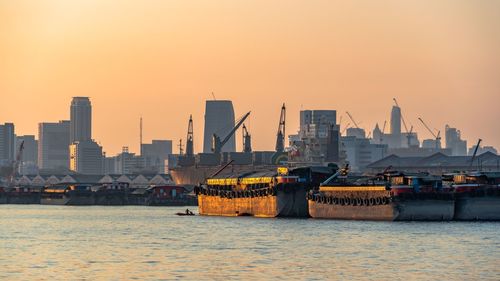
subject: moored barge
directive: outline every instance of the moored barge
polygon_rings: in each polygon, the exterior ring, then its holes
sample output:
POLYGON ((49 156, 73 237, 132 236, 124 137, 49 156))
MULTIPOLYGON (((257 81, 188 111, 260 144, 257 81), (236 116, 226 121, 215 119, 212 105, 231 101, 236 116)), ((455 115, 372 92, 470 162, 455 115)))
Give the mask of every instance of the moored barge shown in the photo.
POLYGON ((205 184, 195 188, 198 199, 199 213, 203 215, 220 216, 244 216, 267 217, 308 217, 308 208, 306 199, 306 194, 314 184, 322 181, 333 173, 332 168, 328 167, 305 167, 293 169, 289 172, 287 168, 280 168, 276 171, 272 170, 251 172, 239 175, 218 176, 207 179, 205 184))
POLYGON ((442 187, 441 179, 427 175, 405 175, 401 173, 391 173, 372 178, 359 178, 355 179, 347 177, 347 170, 343 169, 317 189, 310 191, 307 195, 310 217, 329 219, 362 220, 409 221, 445 221, 453 219, 454 209, 453 193, 448 189, 442 187))
POLYGON ((476 172, 474 173, 462 173, 449 175, 445 175, 444 178, 446 181, 450 182, 455 194, 455 206, 454 219, 463 221, 478 220, 483 220, 496 221, 500 220, 500 173, 496 172, 476 172))

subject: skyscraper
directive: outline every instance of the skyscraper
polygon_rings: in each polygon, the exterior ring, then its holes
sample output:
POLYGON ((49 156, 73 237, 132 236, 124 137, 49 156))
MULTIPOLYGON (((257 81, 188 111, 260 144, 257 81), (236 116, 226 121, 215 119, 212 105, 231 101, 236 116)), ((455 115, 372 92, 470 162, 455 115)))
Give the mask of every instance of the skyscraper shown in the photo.
POLYGON ((61 121, 58 123, 39 123, 38 140, 38 164, 41 169, 54 169, 67 170, 69 166, 69 155, 70 121, 61 121))
POLYGON ((70 170, 83 174, 98 175, 104 173, 104 166, 103 168, 104 161, 102 147, 95 142, 91 140, 85 141, 76 141, 72 143, 69 147, 70 161, 70 170))
MULTIPOLYGON (((232 102, 228 100, 215 100, 213 101, 206 101, 204 135, 203 152, 208 153, 212 152, 212 143, 213 133, 220 137, 221 141, 225 138, 230 131, 235 127, 235 116, 232 102)), ((221 152, 236 152, 236 147, 235 136, 233 134, 222 148, 221 152)))
POLYGON ((400 107, 396 106, 394 106, 392 107, 391 116, 391 129, 390 133, 393 135, 400 135, 401 133, 401 111, 400 107))
POLYGON ((463 156, 467 155, 467 143, 466 141, 461 139, 461 135, 460 131, 447 125, 446 124, 445 130, 446 144, 446 148, 451 149, 452 156, 463 156))
POLYGON ((150 169, 155 171, 158 173, 166 173, 165 163, 168 159, 168 155, 172 154, 172 140, 152 140, 152 144, 142 144, 142 157, 144 158, 145 162, 146 169, 150 169))
POLYGON ((5 123, 4 125, 0 125, 0 164, 8 164, 15 159, 15 142, 14 123, 5 123))
POLYGON ((70 143, 77 141, 87 141, 92 139, 91 130, 91 123, 92 119, 91 116, 91 105, 90 101, 88 97, 74 97, 71 103, 70 118, 71 125, 70 126, 70 143))

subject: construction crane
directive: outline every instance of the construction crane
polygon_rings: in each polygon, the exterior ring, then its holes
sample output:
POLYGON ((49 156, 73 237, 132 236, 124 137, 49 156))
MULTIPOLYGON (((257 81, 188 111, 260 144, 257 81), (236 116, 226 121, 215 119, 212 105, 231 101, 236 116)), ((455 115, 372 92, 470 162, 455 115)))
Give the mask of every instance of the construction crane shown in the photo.
POLYGON ((411 146, 411 140, 414 126, 413 128, 413 125, 411 125, 410 130, 411 131, 407 132, 407 145, 409 149, 411 146))
POLYGON ((475 158, 478 150, 479 148, 480 142, 481 144, 482 139, 479 139, 475 147, 472 158, 471 157, 470 167, 469 165, 469 170, 471 169, 475 158))
POLYGON ((431 134, 433 136, 434 136, 436 143, 436 150, 440 148, 440 143, 441 139, 440 132, 439 130, 437 134, 435 134, 423 120, 423 119, 419 117, 420 118, 418 118, 425 127, 431 134))
POLYGON ((277 152, 282 153, 280 152, 284 152, 285 148, 285 130, 286 112, 286 108, 284 103, 281 109, 279 125, 277 132, 276 147, 275 147, 277 152))
POLYGON ((348 122, 346 126, 346 128, 345 126, 341 133, 342 136, 349 127, 350 123, 348 122))
POLYGON ((243 141, 243 152, 248 153, 252 152, 251 143, 251 136, 248 132, 247 128, 244 123, 242 127, 243 141))
MULTIPOLYGON (((404 117, 401 111, 401 120, 405 129, 406 135, 407 133, 406 139, 407 137, 407 144, 409 149, 411 145, 411 137, 413 129, 413 128, 412 124, 410 129, 409 131, 404 117)), ((396 106, 401 109, 401 108, 398 103, 396 99, 397 98, 393 98, 393 100, 396 106)))
POLYGON ((20 145, 17 154, 16 159, 13 163, 12 165, 12 169, 11 173, 9 177, 8 184, 11 187, 13 187, 15 179, 15 176, 19 167, 20 163, 22 159, 22 155, 24 148, 24 140, 23 140, 20 145))
POLYGON ((248 112, 239 120, 232 130, 228 133, 226 137, 221 141, 219 136, 216 135, 218 134, 213 134, 212 141, 212 152, 215 153, 220 153, 222 148, 229 140, 243 123, 250 114, 252 112, 248 112))
POLYGON ((194 140, 193 128, 193 124, 192 115, 190 115, 190 119, 189 119, 187 135, 186 144, 186 156, 193 156, 194 154, 194 145, 193 138, 194 140))
POLYGON ((352 122, 355 126, 355 127, 359 129, 359 127, 357 123, 355 121, 350 113, 346 111, 346 113, 352 122))
POLYGON ((385 129, 387 124, 387 120, 385 120, 383 125, 382 132, 380 136, 380 144, 384 143, 383 142, 383 137, 385 133, 385 129))

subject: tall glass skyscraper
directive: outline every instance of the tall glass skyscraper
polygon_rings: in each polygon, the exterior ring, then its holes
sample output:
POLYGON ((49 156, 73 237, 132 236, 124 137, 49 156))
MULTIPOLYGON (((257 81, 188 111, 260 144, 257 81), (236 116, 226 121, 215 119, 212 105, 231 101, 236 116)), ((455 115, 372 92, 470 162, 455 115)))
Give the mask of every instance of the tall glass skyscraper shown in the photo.
POLYGON ((77 141, 87 141, 92 139, 91 131, 92 113, 91 105, 90 101, 88 97, 74 97, 71 103, 70 116, 70 143, 77 141))

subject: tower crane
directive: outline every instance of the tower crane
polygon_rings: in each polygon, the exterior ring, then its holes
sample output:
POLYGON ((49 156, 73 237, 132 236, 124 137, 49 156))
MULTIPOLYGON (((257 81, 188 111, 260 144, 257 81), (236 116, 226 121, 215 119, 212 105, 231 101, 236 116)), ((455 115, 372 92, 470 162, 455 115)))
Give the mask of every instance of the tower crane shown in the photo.
MULTIPOLYGON (((401 120, 405 129, 405 131, 407 135, 407 142, 408 148, 410 148, 411 140, 411 136, 413 127, 412 125, 409 131, 404 117, 402 111, 401 113, 401 120)), ((397 98, 393 98, 393 100, 396 106, 401 109, 401 108, 398 103, 396 99, 397 98)))
POLYGON ((425 127, 431 134, 435 138, 436 142, 436 150, 440 148, 441 147, 440 143, 441 139, 440 132, 439 130, 437 134, 436 134, 433 132, 423 120, 423 119, 419 117, 420 118, 418 118, 425 127))
POLYGON ((346 112, 346 113, 351 120, 352 122, 355 126, 355 127, 359 129, 359 126, 358 125, 353 118, 351 114, 347 111, 346 112))
POLYGON ((385 120, 383 125, 382 132, 380 136, 380 144, 384 143, 383 142, 383 137, 385 133, 385 129, 387 124, 387 120, 385 120))
POLYGON ((251 143, 251 136, 248 132, 247 128, 244 123, 242 127, 243 141, 243 152, 248 153, 252 152, 251 143))
POLYGON ((350 123, 348 122, 346 126, 346 128, 345 126, 341 133, 342 136, 349 127, 350 123))
POLYGON ((282 153, 280 152, 284 152, 285 146, 285 132, 286 126, 285 128, 286 116, 286 108, 284 102, 283 105, 281 109, 279 125, 277 132, 276 147, 275 147, 277 152, 282 153))
POLYGON ((193 156, 194 154, 194 143, 193 141, 194 137, 193 128, 193 124, 192 115, 190 115, 190 119, 189 119, 187 136, 186 143, 186 156, 193 156))
POLYGON ((212 152, 215 153, 220 153, 222 148, 229 140, 243 123, 250 114, 252 112, 248 112, 241 118, 233 128, 221 142, 220 138, 217 134, 213 134, 212 141, 212 152))

